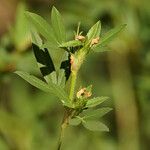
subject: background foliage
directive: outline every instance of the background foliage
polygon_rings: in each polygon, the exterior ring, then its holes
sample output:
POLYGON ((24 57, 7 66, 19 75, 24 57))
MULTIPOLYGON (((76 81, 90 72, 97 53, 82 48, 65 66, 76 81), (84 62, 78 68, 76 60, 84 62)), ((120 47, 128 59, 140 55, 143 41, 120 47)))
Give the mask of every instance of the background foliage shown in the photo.
MULTIPOLYGON (((62 115, 62 108, 57 98, 36 89, 12 73, 16 70, 21 70, 29 72, 39 77, 42 77, 37 68, 35 59, 31 47, 29 30, 30 26, 24 16, 24 11, 29 10, 44 16, 49 22, 51 6, 55 5, 62 13, 69 34, 68 39, 73 35, 71 31, 76 29, 77 22, 81 21, 81 28, 86 33, 91 26, 100 19, 102 23, 103 34, 111 28, 118 25, 126 23, 127 27, 125 31, 120 34, 118 38, 109 44, 105 52, 90 56, 81 69, 79 79, 79 83, 84 86, 93 84, 94 89, 93 93, 95 96, 100 95, 105 95, 111 97, 111 100, 106 101, 103 105, 115 108, 110 114, 104 117, 102 121, 108 125, 110 129, 110 133, 97 133, 90 132, 81 127, 75 128, 70 126, 67 131, 63 147, 66 150, 89 150, 93 149, 98 150, 148 150, 150 146, 149 144, 150 136, 150 119, 149 115, 150 111, 150 93, 150 43, 150 13, 148 0, 139 1, 135 0, 125 0, 121 1, 117 0, 66 0, 58 1, 36 0, 16 1, 18 0, 1 0, 0 3, 0 149, 5 150, 40 150, 55 149, 57 144, 60 122, 62 115)), ((59 62, 61 53, 53 48, 50 52, 55 62, 59 62)))

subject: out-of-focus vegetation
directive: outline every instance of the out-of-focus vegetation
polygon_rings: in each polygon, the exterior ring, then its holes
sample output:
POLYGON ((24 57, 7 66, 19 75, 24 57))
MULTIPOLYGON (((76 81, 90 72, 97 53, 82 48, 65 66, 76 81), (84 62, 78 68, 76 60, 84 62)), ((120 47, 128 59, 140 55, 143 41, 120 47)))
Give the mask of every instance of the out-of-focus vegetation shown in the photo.
MULTIPOLYGON (((97 95, 109 95, 111 101, 106 102, 102 105, 109 105, 114 108, 113 114, 103 118, 103 122, 107 122, 110 129, 110 133, 93 133, 80 128, 69 127, 66 132, 66 136, 63 147, 66 150, 89 150, 93 149, 98 150, 148 150, 150 146, 149 144, 150 136, 150 119, 149 115, 150 111, 150 50, 150 32, 149 28, 150 24, 150 12, 148 0, 121 0, 71 0, 56 1, 38 0, 29 0, 22 3, 15 0, 1 0, 0 3, 0 88, 0 150, 40 150, 55 149, 56 147, 59 133, 58 128, 61 123, 57 121, 62 117, 62 108, 58 100, 54 97, 38 90, 16 76, 13 72, 17 70, 27 71, 40 77, 42 76, 36 68, 36 62, 33 56, 31 47, 29 30, 30 26, 24 16, 24 9, 34 12, 45 15, 48 21, 51 6, 54 5, 62 12, 68 32, 70 32, 70 38, 73 34, 71 32, 72 28, 76 29, 77 22, 81 21, 81 29, 86 32, 96 21, 101 20, 104 32, 117 25, 126 23, 127 27, 125 31, 105 49, 106 51, 89 57, 88 62, 85 62, 81 70, 80 77, 80 84, 87 85, 92 83, 95 90, 92 94, 97 95)), ((60 59, 59 51, 53 50, 51 52, 56 62, 60 59)))

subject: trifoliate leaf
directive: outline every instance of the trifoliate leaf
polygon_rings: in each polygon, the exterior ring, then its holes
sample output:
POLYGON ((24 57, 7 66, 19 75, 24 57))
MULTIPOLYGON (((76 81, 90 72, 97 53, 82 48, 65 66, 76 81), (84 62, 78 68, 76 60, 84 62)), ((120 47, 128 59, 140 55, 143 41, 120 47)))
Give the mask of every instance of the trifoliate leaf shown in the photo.
POLYGON ((19 71, 14 72, 17 74, 32 85, 43 91, 51 93, 58 97, 63 103, 65 105, 70 106, 69 102, 70 102, 69 98, 66 92, 59 86, 51 82, 48 83, 48 84, 44 82, 36 77, 25 72, 19 71))
POLYGON ((97 110, 92 110, 88 111, 88 110, 84 112, 83 113, 84 117, 83 115, 83 119, 87 119, 98 118, 102 117, 106 114, 112 110, 112 108, 106 107, 102 107, 104 108, 95 109, 97 110))
POLYGON ((80 124, 81 123, 81 119, 77 118, 74 118, 70 120, 69 123, 71 125, 76 126, 80 124))
POLYGON ((89 121, 82 122, 83 126, 87 129, 93 131, 104 131, 108 132, 109 130, 109 128, 104 124, 98 121, 91 120, 87 120, 89 121))
POLYGON ((109 97, 105 97, 101 96, 103 97, 99 97, 93 98, 88 100, 85 107, 94 107, 109 99, 109 97))

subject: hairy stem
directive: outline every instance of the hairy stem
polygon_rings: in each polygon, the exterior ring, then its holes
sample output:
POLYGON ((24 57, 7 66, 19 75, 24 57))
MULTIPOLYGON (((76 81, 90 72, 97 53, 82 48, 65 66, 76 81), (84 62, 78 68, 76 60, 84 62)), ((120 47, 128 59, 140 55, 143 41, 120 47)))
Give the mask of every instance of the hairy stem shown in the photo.
POLYGON ((77 73, 76 72, 72 72, 71 76, 71 80, 70 91, 69 97, 72 102, 74 98, 75 87, 76 85, 77 73))
MULTIPOLYGON (((59 140, 58 146, 57 150, 61 150, 63 138, 64 138, 64 132, 66 127, 68 126, 69 120, 72 116, 73 114, 73 110, 68 108, 65 108, 65 111, 63 119, 61 126, 61 130, 59 140)), ((74 99, 75 88, 76 86, 77 72, 73 72, 71 73, 71 77, 70 90, 69 97, 71 101, 72 103, 74 99)))
POLYGON ((64 134, 65 130, 69 123, 69 119, 71 118, 73 114, 73 110, 65 107, 64 117, 63 118, 61 126, 61 130, 58 144, 57 150, 61 150, 63 138, 64 138, 64 134))
POLYGON ((65 127, 66 129, 67 125, 65 122, 61 125, 61 130, 59 140, 58 146, 57 150, 61 150, 62 143, 64 135, 65 127))

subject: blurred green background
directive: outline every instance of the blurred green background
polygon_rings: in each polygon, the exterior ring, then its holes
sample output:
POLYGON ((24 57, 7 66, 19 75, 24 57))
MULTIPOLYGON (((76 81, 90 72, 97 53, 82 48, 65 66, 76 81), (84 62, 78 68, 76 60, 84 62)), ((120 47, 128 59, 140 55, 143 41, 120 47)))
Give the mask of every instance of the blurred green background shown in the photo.
MULTIPOLYGON (((61 105, 57 99, 51 95, 44 93, 33 87, 13 73, 16 70, 23 70, 41 77, 32 52, 29 29, 30 25, 24 16, 24 11, 28 10, 41 15, 49 21, 51 8, 54 4, 64 17, 66 28, 68 31, 68 38, 72 38, 72 31, 76 29, 77 23, 81 20, 81 28, 85 34, 88 30, 96 21, 101 20, 102 24, 102 35, 110 29, 118 25, 126 23, 128 27, 112 42, 108 46, 105 50, 111 50, 100 53, 95 53, 89 57, 82 67, 79 77, 79 82, 83 87, 93 83, 93 95, 108 96, 112 99, 102 104, 108 106, 113 107, 113 111, 104 117, 102 121, 108 125, 110 129, 109 133, 90 132, 81 127, 69 127, 66 132, 66 136, 64 140, 63 149, 66 150, 150 150, 150 4, 149 0, 28 0, 24 1, 14 0, 0 0, 0 150, 55 150, 57 144, 63 109, 61 105)), ((60 58, 60 54, 57 50, 49 50, 56 62, 60 58)))

